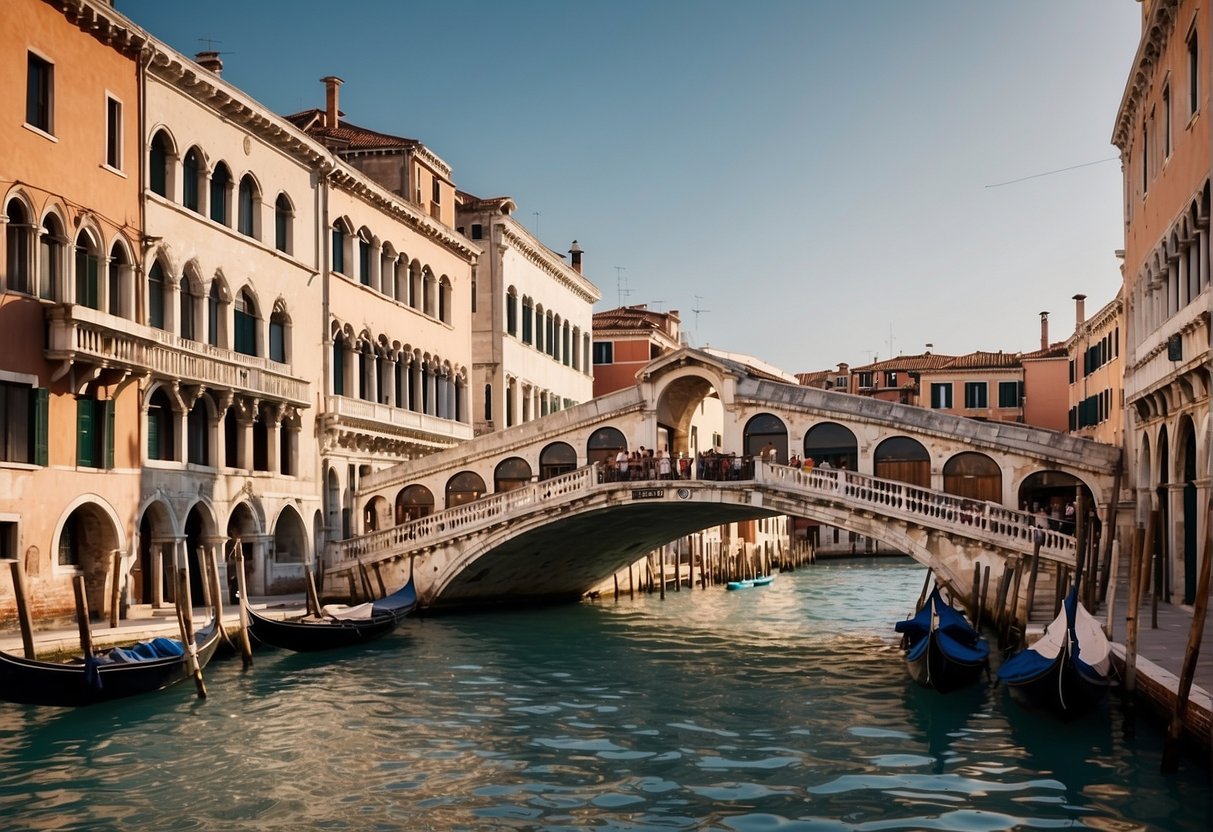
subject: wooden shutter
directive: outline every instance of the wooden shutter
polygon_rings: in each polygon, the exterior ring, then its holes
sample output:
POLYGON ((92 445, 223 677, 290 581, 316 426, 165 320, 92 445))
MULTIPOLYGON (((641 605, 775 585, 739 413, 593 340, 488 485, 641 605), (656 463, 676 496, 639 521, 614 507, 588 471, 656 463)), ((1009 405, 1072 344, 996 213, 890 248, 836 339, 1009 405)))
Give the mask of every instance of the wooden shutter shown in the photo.
POLYGON ((87 398, 77 398, 77 457, 76 462, 77 466, 96 467, 94 433, 94 400, 87 398))
POLYGON ((104 434, 104 467, 111 470, 114 466, 115 426, 115 403, 113 399, 109 399, 97 404, 103 406, 104 434))
POLYGON ((49 443, 48 428, 49 390, 45 388, 36 388, 35 393, 31 401, 31 420, 33 424, 33 460, 35 465, 48 466, 48 449, 49 443))

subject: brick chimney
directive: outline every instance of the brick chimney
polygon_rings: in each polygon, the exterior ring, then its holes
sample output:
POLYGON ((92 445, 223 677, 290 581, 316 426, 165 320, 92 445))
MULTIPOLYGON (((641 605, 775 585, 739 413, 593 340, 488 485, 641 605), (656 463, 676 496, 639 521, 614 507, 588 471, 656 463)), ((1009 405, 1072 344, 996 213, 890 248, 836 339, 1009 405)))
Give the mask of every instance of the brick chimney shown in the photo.
POLYGON ((1076 332, 1085 322, 1085 302, 1086 296, 1082 294, 1077 294, 1072 297, 1075 302, 1076 321, 1075 324, 1076 332))
POLYGON ((326 92, 326 115, 325 126, 330 129, 336 129, 339 125, 339 86, 345 82, 337 76, 326 76, 320 80, 325 84, 326 92))
POLYGON ((583 251, 575 239, 570 246, 569 253, 571 256, 571 266, 578 274, 582 274, 582 255, 583 251))
POLYGON ((1045 311, 1040 312, 1041 330, 1041 350, 1047 350, 1049 345, 1048 322, 1048 311, 1045 311))
POLYGON ((223 64, 218 51, 204 51, 196 53, 196 61, 202 68, 211 72, 217 76, 221 75, 223 64))

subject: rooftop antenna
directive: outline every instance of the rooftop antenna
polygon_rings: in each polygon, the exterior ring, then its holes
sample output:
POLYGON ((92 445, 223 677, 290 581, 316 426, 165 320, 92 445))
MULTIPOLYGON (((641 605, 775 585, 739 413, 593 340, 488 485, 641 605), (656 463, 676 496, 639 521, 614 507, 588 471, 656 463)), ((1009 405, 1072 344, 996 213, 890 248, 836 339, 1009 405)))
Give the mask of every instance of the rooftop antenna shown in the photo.
POLYGON ((894 356, 894 347, 893 328, 890 322, 889 329, 889 337, 888 341, 889 347, 889 353, 890 357, 894 356))
POLYGON ((666 302, 663 300, 652 300, 648 302, 654 306, 659 313, 663 311, 659 306, 666 302))
POLYGON ((625 281, 621 273, 627 269, 623 266, 614 266, 617 273, 617 287, 618 303, 619 307, 624 307, 623 298, 631 294, 632 290, 625 288, 625 281))
POLYGON ((206 47, 206 51, 211 51, 216 52, 216 45, 220 44, 223 42, 208 36, 196 38, 199 42, 204 43, 206 47))
POLYGON ((532 213, 535 218, 535 225, 534 234, 538 239, 539 233, 539 220, 541 213, 537 211, 532 213))
POLYGON ((699 315, 702 313, 710 312, 711 310, 700 308, 704 296, 695 295, 696 305, 692 310, 695 315, 695 330, 697 338, 698 336, 699 315))

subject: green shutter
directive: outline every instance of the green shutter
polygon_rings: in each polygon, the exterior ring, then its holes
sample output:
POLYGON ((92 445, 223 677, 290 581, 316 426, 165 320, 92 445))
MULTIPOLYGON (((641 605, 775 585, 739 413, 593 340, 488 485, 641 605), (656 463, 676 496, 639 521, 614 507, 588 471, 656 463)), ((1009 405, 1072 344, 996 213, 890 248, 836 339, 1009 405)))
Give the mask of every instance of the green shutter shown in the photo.
POLYGON ((31 401, 32 411, 31 418, 33 425, 33 460, 35 465, 48 466, 48 446, 49 442, 48 433, 49 390, 45 388, 36 388, 34 396, 31 401))
POLYGON ((93 436, 94 412, 94 400, 87 398, 77 398, 77 466, 96 467, 94 435, 93 436))
POLYGON ((115 432, 115 403, 113 399, 109 399, 101 403, 97 403, 103 407, 104 439, 104 467, 111 470, 114 466, 115 432))

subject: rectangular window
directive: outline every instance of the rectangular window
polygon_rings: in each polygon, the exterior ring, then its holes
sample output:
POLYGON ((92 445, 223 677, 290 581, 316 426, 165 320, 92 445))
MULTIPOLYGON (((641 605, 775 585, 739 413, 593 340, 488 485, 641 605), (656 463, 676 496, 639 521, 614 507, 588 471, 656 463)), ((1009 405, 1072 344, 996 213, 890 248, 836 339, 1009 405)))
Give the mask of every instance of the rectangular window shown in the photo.
POLYGON ((1187 42, 1188 48, 1188 56, 1189 112, 1189 117, 1196 114, 1199 104, 1199 78, 1200 74, 1197 32, 1194 28, 1187 42))
POLYGON ((1171 113, 1171 105, 1170 90, 1169 83, 1162 89, 1163 119, 1162 131, 1163 147, 1163 156, 1164 160, 1169 158, 1172 152, 1171 113))
POLYGON ((369 286, 371 282, 371 247, 369 242, 365 239, 359 238, 359 277, 361 284, 369 286))
POLYGON ((53 134, 53 64, 32 53, 28 53, 27 78, 26 123, 48 134, 53 134))
POLYGON ((345 235, 343 230, 339 227, 334 227, 332 231, 332 271, 343 274, 345 273, 344 258, 344 243, 345 235))
POLYGON ((970 409, 984 409, 988 407, 987 388, 987 382, 965 382, 965 408, 970 409))
POLYGON ((873 387, 873 373, 869 371, 859 373, 859 388, 869 388, 873 387))
POLYGON ((952 383, 931 383, 931 407, 934 409, 951 409, 953 406, 953 387, 952 383))
POLYGON ((1149 180, 1149 134, 1147 122, 1143 118, 1142 129, 1141 180, 1141 189, 1144 197, 1148 192, 1149 180))
POLYGON ((999 408, 1018 408, 1020 405, 1020 401, 1022 393, 1022 382, 1016 381, 1001 381, 999 384, 999 408))
POLYGON ((471 238, 475 240, 482 239, 483 230, 481 224, 472 224, 471 229, 471 238))
POLYGON ((112 467, 113 402, 109 400, 97 400, 89 398, 77 398, 77 466, 84 467, 101 468, 112 467))
POLYGON ((595 365, 602 364, 613 364, 613 342, 594 342, 593 347, 593 362, 595 365))
POLYGON ((441 204, 441 183, 439 179, 435 178, 432 181, 432 202, 436 204, 441 204))
MULTIPOLYGON (((28 463, 36 461, 35 444, 37 436, 38 404, 35 389, 28 385, 0 382, 0 462, 28 463)), ((45 426, 41 431, 45 439, 45 426)))
POLYGON ((120 102, 107 96, 106 102, 107 130, 106 163, 109 167, 118 170, 122 170, 122 106, 120 102))
POLYGON ((12 560, 17 558, 18 547, 19 543, 18 532, 18 523, 14 521, 0 521, 0 559, 8 560, 12 560))

